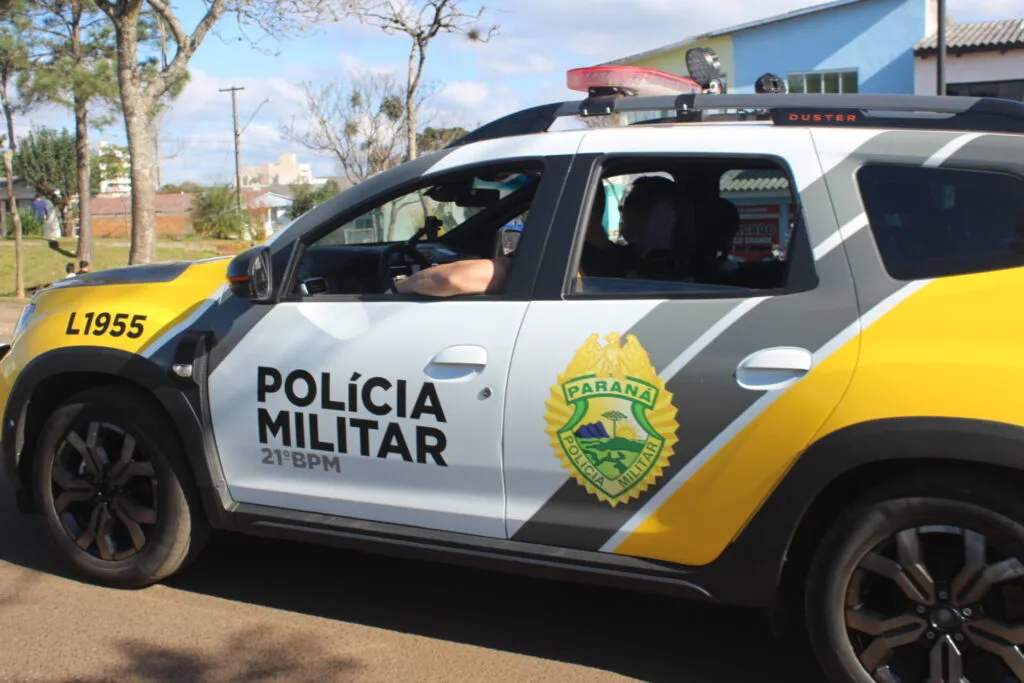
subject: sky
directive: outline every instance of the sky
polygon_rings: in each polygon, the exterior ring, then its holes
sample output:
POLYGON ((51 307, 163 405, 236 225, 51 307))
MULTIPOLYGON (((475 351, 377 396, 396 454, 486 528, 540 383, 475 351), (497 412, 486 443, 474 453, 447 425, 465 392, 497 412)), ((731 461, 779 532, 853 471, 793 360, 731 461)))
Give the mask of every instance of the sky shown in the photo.
MULTIPOLYGON (((669 44, 694 35, 818 4, 821 0, 721 0, 705 3, 674 0, 495 0, 485 6, 483 23, 500 25, 498 33, 487 43, 472 43, 459 35, 440 35, 429 47, 425 78, 436 89, 430 103, 434 123, 472 127, 524 107, 579 97, 564 84, 567 69, 595 64, 669 44)), ((356 69, 393 71, 403 83, 409 44, 402 34, 389 35, 354 20, 322 27, 278 40, 247 30, 249 38, 260 38, 256 48, 242 36, 235 22, 226 18, 198 49, 190 64, 191 81, 161 123, 161 182, 233 182, 234 158, 230 95, 218 89, 233 86, 246 88, 237 93, 240 126, 250 120, 241 137, 242 166, 273 162, 280 153, 297 153, 300 162, 311 163, 315 176, 341 175, 332 157, 317 154, 282 136, 280 126, 302 112, 301 83, 343 82, 356 69)), ((957 22, 1024 17, 1024 0, 948 0, 948 14, 957 22)), ((62 110, 49 108, 22 115, 19 130, 43 125, 73 129, 73 120, 62 110)), ((180 0, 174 4, 185 28, 190 31, 201 17, 201 0, 180 0)), ((91 132, 93 143, 103 140, 124 145, 123 124, 119 118, 111 127, 91 132)), ((481 3, 462 0, 463 11, 476 13, 481 3)))

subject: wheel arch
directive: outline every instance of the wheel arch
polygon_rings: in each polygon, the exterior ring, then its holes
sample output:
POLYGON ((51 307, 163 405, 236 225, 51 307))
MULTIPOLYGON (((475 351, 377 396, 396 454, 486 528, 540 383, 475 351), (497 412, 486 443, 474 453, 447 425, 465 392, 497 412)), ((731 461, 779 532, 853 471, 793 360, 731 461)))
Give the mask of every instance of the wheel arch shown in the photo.
POLYGON ((8 477, 14 484, 19 507, 24 512, 35 511, 31 482, 32 460, 41 429, 47 418, 62 401, 84 389, 106 385, 120 385, 138 390, 166 417, 180 440, 209 519, 215 525, 226 520, 225 506, 218 493, 222 479, 219 470, 211 466, 205 434, 200 388, 197 381, 178 379, 149 359, 119 350, 97 347, 78 347, 48 351, 38 356, 28 363, 15 380, 3 418, 0 443, 11 444, 2 449, 3 465, 8 477))
POLYGON ((937 417, 909 417, 875 420, 856 424, 830 434, 810 445, 753 519, 715 565, 709 566, 708 586, 722 601, 771 609, 780 630, 801 613, 806 573, 815 548, 836 517, 885 477, 903 479, 910 490, 921 473, 948 472, 952 477, 965 473, 1019 482, 1024 491, 1024 426, 972 419, 937 417))

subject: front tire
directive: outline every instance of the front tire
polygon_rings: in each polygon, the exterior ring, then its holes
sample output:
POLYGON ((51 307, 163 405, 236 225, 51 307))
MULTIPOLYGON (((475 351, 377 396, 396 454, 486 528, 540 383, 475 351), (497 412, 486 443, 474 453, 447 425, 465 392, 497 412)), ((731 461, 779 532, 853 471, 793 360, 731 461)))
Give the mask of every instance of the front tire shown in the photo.
POLYGON ((1007 683, 1024 680, 1024 529, 1017 520, 1024 520, 1024 505, 1019 494, 988 478, 933 476, 910 483, 888 485, 875 491, 843 514, 819 547, 811 565, 806 595, 806 617, 812 645, 831 682, 854 683, 1007 683))
POLYGON ((44 424, 34 460, 33 474, 35 498, 60 553, 88 581, 119 588, 140 588, 161 581, 184 567, 198 555, 209 533, 178 436, 149 396, 130 387, 106 386, 85 390, 63 403, 44 424))

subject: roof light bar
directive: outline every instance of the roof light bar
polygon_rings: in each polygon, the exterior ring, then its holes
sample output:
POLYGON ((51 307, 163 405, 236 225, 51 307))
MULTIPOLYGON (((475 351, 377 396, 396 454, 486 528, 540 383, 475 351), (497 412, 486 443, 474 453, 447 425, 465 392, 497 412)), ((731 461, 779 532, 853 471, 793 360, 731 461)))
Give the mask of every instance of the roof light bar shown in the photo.
POLYGON ((632 97, 641 96, 657 96, 701 93, 704 89, 693 79, 646 67, 620 66, 596 66, 573 69, 567 72, 567 84, 569 89, 588 93, 592 97, 612 95, 632 97))
POLYGON ((945 96, 854 94, 801 94, 767 93, 732 95, 719 95, 687 93, 653 97, 606 97, 597 108, 593 100, 551 103, 512 113, 478 128, 447 146, 451 148, 478 141, 547 131, 555 121, 562 117, 595 115, 592 110, 600 110, 597 115, 609 115, 628 112, 676 112, 675 121, 683 122, 707 120, 720 117, 708 112, 736 111, 741 120, 769 120, 775 125, 857 127, 871 126, 1024 134, 1024 103, 1007 99, 945 96))

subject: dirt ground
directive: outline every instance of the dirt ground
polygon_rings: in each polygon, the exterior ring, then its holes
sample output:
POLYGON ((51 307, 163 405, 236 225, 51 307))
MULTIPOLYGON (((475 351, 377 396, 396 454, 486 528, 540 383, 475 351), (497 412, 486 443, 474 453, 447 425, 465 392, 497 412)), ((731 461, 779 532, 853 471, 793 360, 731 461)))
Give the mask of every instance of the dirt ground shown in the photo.
POLYGON ((19 315, 25 304, 13 302, 0 301, 0 343, 5 343, 9 342, 19 315))

